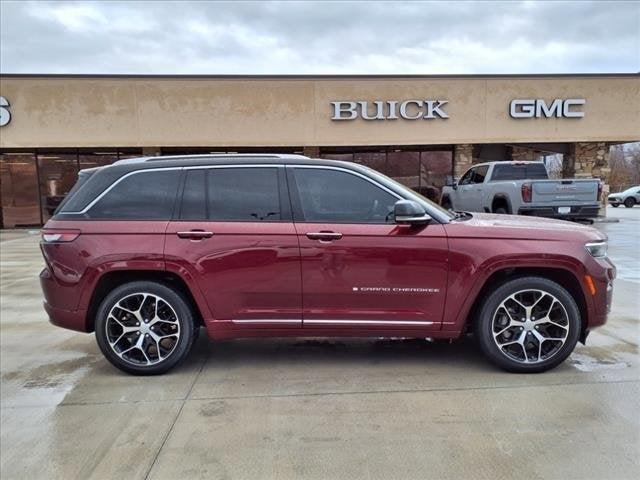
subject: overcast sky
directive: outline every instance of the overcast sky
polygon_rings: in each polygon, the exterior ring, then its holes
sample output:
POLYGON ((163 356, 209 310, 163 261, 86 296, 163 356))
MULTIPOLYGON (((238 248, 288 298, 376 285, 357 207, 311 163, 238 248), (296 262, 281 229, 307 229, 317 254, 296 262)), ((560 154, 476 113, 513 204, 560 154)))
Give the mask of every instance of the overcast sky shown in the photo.
POLYGON ((302 74, 451 73, 521 73, 640 72, 640 2, 560 2, 360 2, 154 2, 150 1, 66 2, 13 2, 1 0, 0 72, 7 73, 302 74))

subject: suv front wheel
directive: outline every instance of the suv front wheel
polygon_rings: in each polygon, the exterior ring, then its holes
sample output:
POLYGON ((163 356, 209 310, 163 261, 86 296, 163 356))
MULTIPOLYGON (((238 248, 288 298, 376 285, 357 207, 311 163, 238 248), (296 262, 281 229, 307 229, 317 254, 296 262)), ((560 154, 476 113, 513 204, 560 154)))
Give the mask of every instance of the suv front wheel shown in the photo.
POLYGON ((542 277, 523 277, 508 281, 491 292, 484 302, 476 319, 475 332, 483 352, 491 362, 508 371, 524 373, 534 373, 546 371, 562 363, 573 351, 578 341, 581 325, 580 311, 574 299, 569 292, 557 283, 542 277))
POLYGON ((164 373, 178 364, 187 356, 197 336, 198 330, 190 305, 179 292, 164 284, 148 281, 136 281, 119 286, 106 296, 98 309, 95 324, 95 332, 98 345, 107 359, 118 368, 126 372, 139 375, 152 375, 164 373))

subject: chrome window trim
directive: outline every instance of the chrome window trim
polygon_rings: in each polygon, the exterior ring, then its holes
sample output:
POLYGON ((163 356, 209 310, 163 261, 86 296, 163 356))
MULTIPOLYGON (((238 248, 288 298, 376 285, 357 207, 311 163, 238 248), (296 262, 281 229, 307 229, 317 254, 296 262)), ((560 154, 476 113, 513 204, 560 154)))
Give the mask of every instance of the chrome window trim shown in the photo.
POLYGON ((300 319, 232 319, 232 323, 237 324, 293 324, 302 325, 302 320, 300 319))
POLYGON ((357 320, 335 319, 304 319, 302 324, 327 325, 387 325, 385 326, 400 325, 409 326, 414 325, 425 326, 434 324, 434 321, 414 321, 402 320, 396 321, 374 320, 357 320))
POLYGON ((277 168, 283 165, 278 164, 246 164, 244 165, 222 165, 200 166, 163 167, 135 170, 127 173, 114 182, 95 198, 83 209, 79 211, 61 211, 60 214, 85 214, 101 199, 112 189, 122 181, 127 178, 133 175, 149 172, 184 170, 202 169, 219 168, 235 168, 258 167, 277 168))
POLYGON ((435 325, 433 321, 420 321, 400 320, 396 321, 378 320, 364 320, 332 319, 232 319, 232 324, 291 324, 330 325, 376 325, 391 326, 395 325, 410 326, 414 325, 421 326, 435 325))
MULTIPOLYGON (((79 211, 60 211, 61 214, 81 215, 86 213, 119 183, 130 176, 149 172, 168 171, 191 170, 230 168, 291 168, 317 169, 341 171, 361 178, 391 195, 399 200, 407 199, 379 182, 359 172, 348 168, 323 165, 291 164, 269 163, 265 164, 243 164, 235 165, 231 164, 225 165, 198 165, 171 167, 163 167, 135 170, 124 174, 92 200, 86 207, 79 211)), ((434 217, 429 211, 430 217, 434 217)))

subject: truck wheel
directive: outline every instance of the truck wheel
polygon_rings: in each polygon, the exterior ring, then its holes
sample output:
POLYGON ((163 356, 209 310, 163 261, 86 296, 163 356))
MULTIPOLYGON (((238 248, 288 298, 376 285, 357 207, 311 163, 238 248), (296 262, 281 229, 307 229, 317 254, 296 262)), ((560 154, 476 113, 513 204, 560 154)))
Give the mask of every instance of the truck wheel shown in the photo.
POLYGON ((96 340, 103 354, 114 366, 128 373, 139 375, 154 375, 166 372, 185 359, 197 338, 198 328, 190 305, 179 292, 164 284, 148 281, 136 281, 119 286, 106 296, 98 308, 95 324, 96 340))
POLYGON ((626 208, 632 208, 635 204, 636 203, 634 198, 632 197, 627 197, 629 198, 625 199, 624 204, 626 208))
POLYGON ((507 214, 509 213, 506 207, 502 206, 498 207, 494 210, 494 213, 499 214, 507 214))
POLYGON ((450 199, 447 197, 446 197, 442 200, 441 205, 442 207, 448 210, 452 209, 452 205, 450 199))
POLYGON ((537 373, 551 369, 563 362, 575 348, 580 334, 581 322, 580 312, 574 299, 568 291, 558 284, 545 278, 531 276, 513 279, 504 283, 491 292, 482 305, 475 323, 475 333, 482 351, 492 363, 510 372, 529 373, 537 373))

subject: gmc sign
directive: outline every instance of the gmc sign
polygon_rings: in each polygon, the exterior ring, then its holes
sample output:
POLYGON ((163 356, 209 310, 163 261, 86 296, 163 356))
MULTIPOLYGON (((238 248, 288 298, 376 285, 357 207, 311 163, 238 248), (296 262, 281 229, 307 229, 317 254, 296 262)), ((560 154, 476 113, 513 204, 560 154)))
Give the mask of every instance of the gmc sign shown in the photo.
POLYGON ((585 104, 585 99, 554 99, 549 106, 543 99, 515 99, 511 101, 509 110, 511 118, 539 118, 544 117, 548 118, 552 117, 561 118, 580 118, 584 117, 584 112, 579 109, 585 104))

